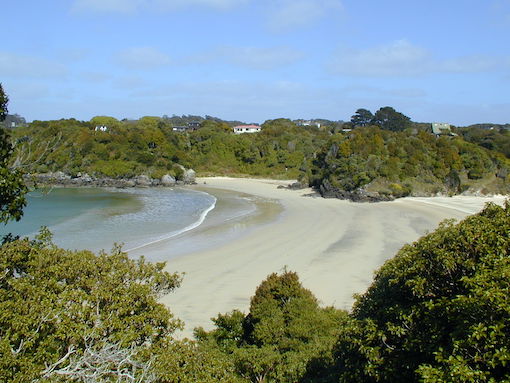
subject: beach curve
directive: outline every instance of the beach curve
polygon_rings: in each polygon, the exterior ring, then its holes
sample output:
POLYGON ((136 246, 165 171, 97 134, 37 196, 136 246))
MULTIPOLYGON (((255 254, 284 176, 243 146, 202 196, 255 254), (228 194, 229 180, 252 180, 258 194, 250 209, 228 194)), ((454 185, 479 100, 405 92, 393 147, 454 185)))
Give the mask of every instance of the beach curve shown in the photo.
POLYGON ((182 287, 160 299, 178 317, 186 323, 181 336, 191 337, 193 328, 201 326, 207 329, 213 328, 210 318, 237 308, 245 312, 249 309, 250 299, 258 285, 271 273, 287 268, 298 273, 304 286, 312 291, 322 304, 349 310, 353 302, 353 294, 364 292, 371 283, 374 271, 390 258, 406 243, 412 242, 427 232, 434 230, 441 221, 448 218, 461 219, 482 209, 486 202, 503 203, 505 197, 463 197, 404 198, 391 202, 363 204, 334 199, 326 199, 316 196, 311 189, 291 190, 277 186, 287 185, 291 181, 283 181, 242 178, 213 177, 196 179, 205 188, 230 190, 279 201, 284 210, 279 218, 268 223, 251 228, 249 234, 212 248, 172 259, 167 262, 167 271, 185 272, 182 287))

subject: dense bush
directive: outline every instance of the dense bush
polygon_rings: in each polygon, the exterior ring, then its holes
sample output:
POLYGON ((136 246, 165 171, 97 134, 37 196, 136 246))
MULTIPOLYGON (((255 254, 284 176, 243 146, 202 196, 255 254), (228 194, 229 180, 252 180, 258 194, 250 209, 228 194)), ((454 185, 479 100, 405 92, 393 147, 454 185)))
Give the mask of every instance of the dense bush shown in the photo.
POLYGON ((432 194, 437 193, 454 194, 470 188, 476 191, 489 184, 493 192, 508 193, 510 186, 507 177, 510 161, 499 154, 491 152, 479 146, 466 142, 460 138, 444 137, 437 138, 425 131, 406 132, 393 132, 372 126, 357 128, 346 134, 332 136, 328 142, 318 154, 311 169, 311 184, 317 187, 327 184, 344 191, 353 191, 360 188, 401 197, 410 193, 419 194, 432 194))
POLYGON ((14 161, 28 172, 64 171, 69 174, 88 173, 95 176, 124 177, 141 174, 171 174, 175 164, 191 167, 203 174, 248 174, 281 178, 296 178, 309 167, 317 149, 327 140, 328 133, 319 129, 298 127, 289 120, 282 119, 265 122, 263 132, 256 134, 234 135, 230 126, 225 123, 212 120, 203 120, 201 129, 185 133, 174 132, 167 120, 151 117, 144 117, 137 121, 119 121, 109 117, 95 117, 89 122, 79 122, 75 120, 35 121, 27 127, 13 131, 17 145, 14 161), (96 125, 109 126, 107 131, 95 131, 96 125))
POLYGON ((312 360, 329 351, 334 343, 338 332, 346 318, 347 313, 333 308, 320 308, 317 300, 309 290, 303 288, 296 273, 286 271, 280 275, 271 274, 257 289, 251 300, 250 312, 246 315, 236 310, 226 314, 221 314, 213 319, 216 329, 208 333, 199 328, 195 331, 200 343, 221 351, 233 362, 239 375, 253 382, 295 382, 303 378, 308 364, 312 360))

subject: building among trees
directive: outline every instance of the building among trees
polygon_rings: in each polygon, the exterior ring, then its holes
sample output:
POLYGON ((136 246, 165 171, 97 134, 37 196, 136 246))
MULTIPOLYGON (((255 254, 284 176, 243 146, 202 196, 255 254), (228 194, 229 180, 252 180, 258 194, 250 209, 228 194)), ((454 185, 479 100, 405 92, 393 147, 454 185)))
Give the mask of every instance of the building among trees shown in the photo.
POLYGON ((431 125, 432 133, 437 136, 445 135, 454 136, 455 134, 451 131, 451 127, 450 124, 446 123, 432 123, 431 125))
POLYGON ((238 125, 233 128, 233 132, 236 134, 251 133, 256 133, 261 131, 261 127, 257 125, 238 125))

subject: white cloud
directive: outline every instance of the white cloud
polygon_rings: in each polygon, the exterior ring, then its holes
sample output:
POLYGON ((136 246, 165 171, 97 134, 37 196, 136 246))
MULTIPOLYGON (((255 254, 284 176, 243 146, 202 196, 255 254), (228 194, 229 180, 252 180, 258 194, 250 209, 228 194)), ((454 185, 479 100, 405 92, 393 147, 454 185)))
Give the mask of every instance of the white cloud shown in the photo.
POLYGON ((164 53, 152 47, 133 47, 120 52, 117 56, 117 60, 119 64, 129 69, 140 70, 149 70, 165 66, 171 63, 170 57, 164 53))
POLYGON ((268 24, 271 29, 277 31, 285 31, 307 26, 316 22, 327 15, 332 13, 343 14, 343 7, 340 0, 276 0, 271 7, 269 14, 268 24))
POLYGON ((404 40, 399 40, 389 44, 363 49, 342 49, 336 52, 329 63, 329 68, 333 73, 346 75, 376 77, 391 77, 418 76, 433 73, 474 73, 510 69, 510 59, 506 57, 492 57, 484 55, 478 55, 464 56, 445 59, 439 59, 434 57, 430 51, 404 40))
POLYGON ((84 12, 117 13, 132 13, 144 10, 155 11, 172 11, 189 7, 203 7, 221 10, 229 9, 246 3, 251 0, 75 0, 73 7, 73 11, 84 12))
POLYGON ((17 54, 8 52, 0 52, 0 72, 3 77, 41 78, 62 77, 67 74, 67 68, 60 63, 37 57, 17 54))

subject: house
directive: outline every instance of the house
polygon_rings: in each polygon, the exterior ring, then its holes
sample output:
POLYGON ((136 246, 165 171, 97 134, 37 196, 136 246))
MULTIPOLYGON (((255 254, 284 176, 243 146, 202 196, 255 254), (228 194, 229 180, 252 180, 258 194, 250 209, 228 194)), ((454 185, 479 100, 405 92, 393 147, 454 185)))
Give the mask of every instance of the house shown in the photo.
POLYGON ((176 126, 172 127, 172 130, 176 132, 180 132, 195 131, 201 128, 200 122, 190 122, 186 125, 188 126, 176 126))
POLYGON ((261 131, 261 127, 257 125, 238 125, 240 126, 236 126, 232 129, 235 134, 254 133, 259 132, 261 131))
POLYGON ((297 120, 296 123, 297 126, 302 126, 306 127, 311 126, 315 126, 318 128, 322 127, 320 126, 322 125, 318 122, 313 121, 315 120, 297 120))
POLYGON ((172 130, 176 132, 184 132, 188 130, 188 127, 186 126, 175 126, 171 128, 173 129, 172 130))
POLYGON ((442 135, 455 136, 457 135, 451 131, 451 127, 450 124, 446 123, 432 123, 431 125, 432 133, 437 137, 442 135))
POLYGON ((95 127, 95 131, 100 131, 104 132, 108 131, 108 127, 105 125, 99 125, 95 127))
POLYGON ((4 119, 3 124, 1 122, 0 125, 1 127, 2 125, 6 128, 11 128, 13 129, 19 127, 23 127, 27 125, 26 122, 25 118, 24 118, 17 114, 7 114, 4 119))

